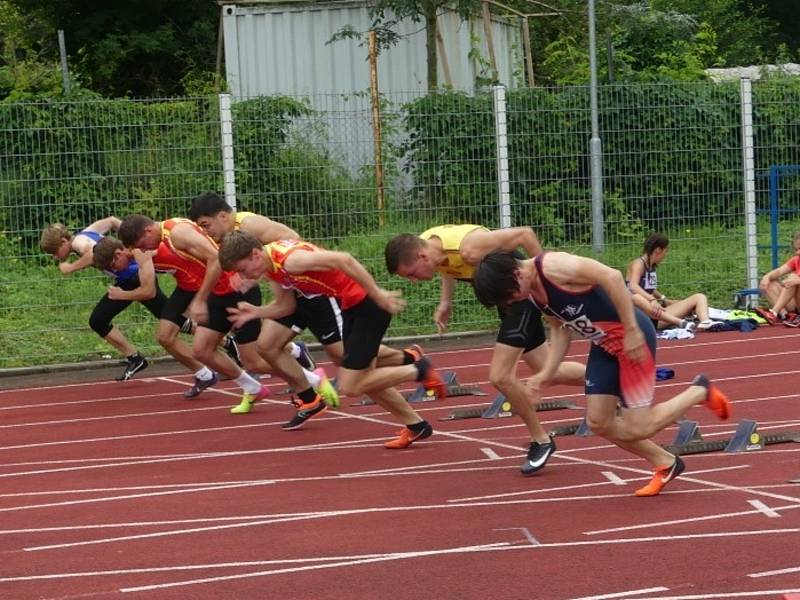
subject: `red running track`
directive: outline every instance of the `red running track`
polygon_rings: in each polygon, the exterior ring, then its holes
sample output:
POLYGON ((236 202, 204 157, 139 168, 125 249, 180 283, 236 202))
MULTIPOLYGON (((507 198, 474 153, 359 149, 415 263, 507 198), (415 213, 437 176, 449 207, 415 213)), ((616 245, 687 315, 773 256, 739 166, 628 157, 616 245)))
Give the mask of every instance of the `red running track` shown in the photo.
MULTIPOLYGON (((454 408, 486 404, 492 397, 458 397, 416 406, 437 427, 435 436, 404 451, 386 451, 382 445, 399 427, 374 405, 330 411, 298 431, 283 432, 278 425, 292 414, 276 381, 272 387, 279 399, 258 405, 250 415, 229 415, 227 411, 238 399, 229 382, 191 402, 182 399, 188 376, 0 391, 0 598, 194 598, 388 599, 411 598, 506 599, 777 598, 800 589, 800 486, 787 482, 800 477, 800 444, 784 444, 745 454, 711 453, 686 457, 687 472, 656 498, 635 498, 632 492, 651 477, 647 465, 596 437, 558 437, 558 451, 541 473, 526 479, 518 471, 528 439, 518 419, 438 421, 454 408)), ((657 384, 657 399, 672 397, 700 370, 713 377, 735 402, 732 422, 720 422, 701 406, 686 415, 700 422, 705 439, 729 435, 740 418, 757 419, 762 433, 798 429, 800 336, 784 328, 763 328, 755 333, 702 334, 690 341, 660 342, 658 365, 675 369, 676 379, 657 384)), ((487 391, 489 348, 448 350, 431 354, 437 366, 456 370, 462 384, 478 383, 487 391)), ((539 413, 548 428, 581 420, 582 409, 539 413)), ((546 396, 584 400, 570 388, 552 388, 546 396)), ((574 342, 571 356, 583 361, 586 343, 574 342)), ((675 433, 672 427, 656 438, 666 444, 675 433)))

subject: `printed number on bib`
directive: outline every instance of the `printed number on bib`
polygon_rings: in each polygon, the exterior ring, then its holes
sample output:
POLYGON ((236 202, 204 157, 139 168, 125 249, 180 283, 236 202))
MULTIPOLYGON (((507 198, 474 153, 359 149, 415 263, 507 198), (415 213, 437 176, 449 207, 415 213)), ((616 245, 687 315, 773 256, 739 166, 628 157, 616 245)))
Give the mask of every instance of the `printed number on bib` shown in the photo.
POLYGON ((563 325, 585 338, 594 341, 600 339, 606 335, 602 329, 593 324, 589 318, 583 315, 571 321, 565 321, 563 325))

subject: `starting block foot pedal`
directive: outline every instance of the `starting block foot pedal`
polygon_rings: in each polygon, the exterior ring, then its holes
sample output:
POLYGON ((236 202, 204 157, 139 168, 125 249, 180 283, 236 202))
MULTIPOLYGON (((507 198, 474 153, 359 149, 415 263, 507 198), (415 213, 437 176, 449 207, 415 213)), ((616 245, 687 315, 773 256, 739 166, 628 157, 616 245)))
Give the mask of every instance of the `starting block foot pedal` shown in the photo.
POLYGON ((757 423, 752 420, 742 420, 737 427, 732 437, 724 449, 725 452, 732 453, 746 452, 760 449, 764 447, 764 442, 757 430, 757 423))
POLYGON ((687 420, 679 421, 678 430, 672 442, 672 446, 681 446, 693 442, 700 441, 703 439, 700 433, 698 422, 687 420))

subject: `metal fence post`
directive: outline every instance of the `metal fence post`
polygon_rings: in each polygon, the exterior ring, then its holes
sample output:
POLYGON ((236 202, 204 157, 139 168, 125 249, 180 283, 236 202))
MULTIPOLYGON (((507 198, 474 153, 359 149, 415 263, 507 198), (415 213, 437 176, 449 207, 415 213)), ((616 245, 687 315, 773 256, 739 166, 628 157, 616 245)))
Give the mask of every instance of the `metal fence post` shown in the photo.
POLYGON ((224 187, 224 196, 228 205, 235 209, 237 205, 236 198, 235 166, 234 157, 232 123, 231 98, 231 94, 219 94, 219 102, 222 160, 224 187))
POLYGON ((742 148, 743 180, 745 225, 747 284, 749 288, 758 288, 757 235, 755 185, 752 89, 751 79, 741 78, 740 85, 742 148))
POLYGON ((492 87, 495 128, 497 173, 499 220, 499 224, 501 228, 511 227, 510 184, 508 157, 507 115, 506 102, 506 88, 502 85, 497 85, 492 87))

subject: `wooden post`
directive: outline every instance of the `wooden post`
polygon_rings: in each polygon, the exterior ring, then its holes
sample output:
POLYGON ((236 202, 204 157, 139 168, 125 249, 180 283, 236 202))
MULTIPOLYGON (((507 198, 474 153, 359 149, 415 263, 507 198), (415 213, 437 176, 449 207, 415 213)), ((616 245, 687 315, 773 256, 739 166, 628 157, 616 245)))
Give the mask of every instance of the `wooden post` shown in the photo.
POLYGON ((522 17, 522 25, 523 43, 525 55, 526 69, 528 84, 530 87, 534 87, 534 75, 532 57, 529 28, 528 17, 522 17))
POLYGON ((378 86, 377 63, 377 45, 376 34, 375 30, 369 30, 368 41, 370 72, 370 80, 373 132, 375 151, 375 177, 379 226, 383 227, 385 223, 384 210, 384 188, 382 158, 382 144, 380 110, 380 102, 378 86))
POLYGON ((495 55, 491 25, 491 18, 488 3, 484 1, 482 4, 482 12, 484 29, 494 81, 498 81, 498 74, 497 63, 495 55))
POLYGON ((445 84, 452 89, 453 85, 449 64, 446 50, 441 30, 437 22, 437 33, 436 31, 438 52, 441 59, 445 80, 445 84))

